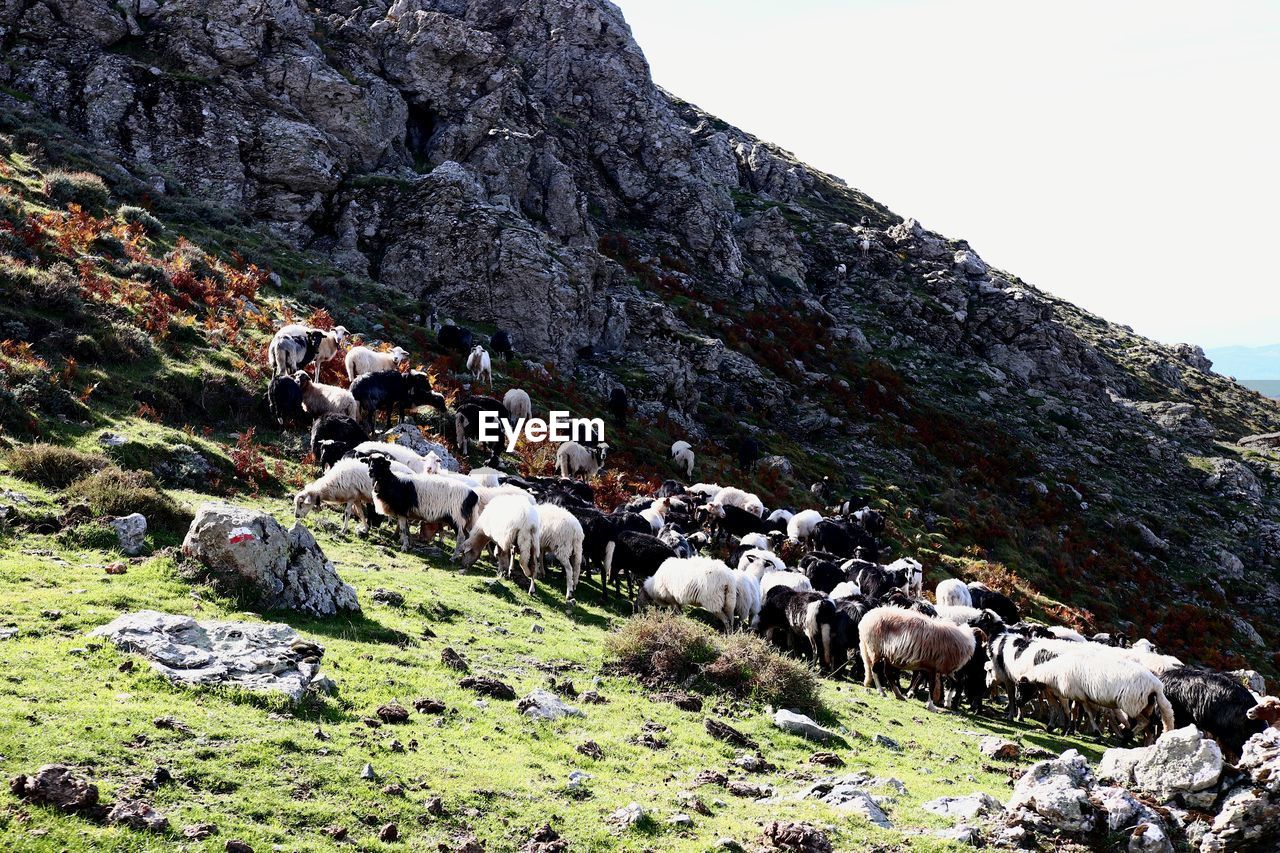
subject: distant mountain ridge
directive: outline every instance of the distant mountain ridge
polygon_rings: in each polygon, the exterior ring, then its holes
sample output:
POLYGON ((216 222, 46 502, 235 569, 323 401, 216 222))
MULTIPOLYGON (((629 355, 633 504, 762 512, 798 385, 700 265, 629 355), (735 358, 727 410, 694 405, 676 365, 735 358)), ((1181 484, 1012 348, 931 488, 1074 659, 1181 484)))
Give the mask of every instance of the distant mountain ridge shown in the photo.
POLYGON ((1212 360, 1216 372, 1242 380, 1280 380, 1280 343, 1253 347, 1243 346, 1228 346, 1209 349, 1205 354, 1212 360))

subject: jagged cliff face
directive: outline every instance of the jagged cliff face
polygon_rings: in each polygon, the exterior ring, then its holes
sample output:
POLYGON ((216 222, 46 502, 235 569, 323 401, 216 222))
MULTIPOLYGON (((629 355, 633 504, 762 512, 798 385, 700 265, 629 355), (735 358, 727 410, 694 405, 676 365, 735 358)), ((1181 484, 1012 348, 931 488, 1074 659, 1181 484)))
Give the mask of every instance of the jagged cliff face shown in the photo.
MULTIPOLYGON (((1248 600, 1256 624, 1279 612, 1280 518, 1274 507, 1278 462, 1265 448, 1246 454, 1235 444, 1243 435, 1280 429, 1276 406, 1214 374, 1198 347, 1164 347, 1078 310, 986 265, 966 243, 947 240, 657 88, 618 8, 603 0, 414 0, 360 5, 323 0, 310 8, 287 0, 0 0, 0 82, 83 135, 159 192, 209 197, 250 215, 299 247, 417 296, 442 315, 510 328, 523 352, 570 367, 586 345, 605 356, 578 366, 579 378, 603 392, 623 376, 645 415, 664 415, 693 437, 704 436, 716 413, 792 443, 852 473, 949 494, 951 509, 1013 483, 1013 508, 1051 496, 1062 513, 1043 535, 1077 548, 1096 538, 1129 543, 1107 555, 1103 575, 1129 596, 1144 596, 1139 577, 1162 577, 1177 597, 1209 605, 1248 600), (967 470, 984 454, 951 452, 949 445, 980 444, 993 437, 986 456, 1005 456, 1000 478, 974 481, 967 470)), ((1085 236, 1064 236, 1063 251, 1088 251, 1085 236)), ((1252 642, 1251 628, 1236 626, 1242 648, 1252 642)))

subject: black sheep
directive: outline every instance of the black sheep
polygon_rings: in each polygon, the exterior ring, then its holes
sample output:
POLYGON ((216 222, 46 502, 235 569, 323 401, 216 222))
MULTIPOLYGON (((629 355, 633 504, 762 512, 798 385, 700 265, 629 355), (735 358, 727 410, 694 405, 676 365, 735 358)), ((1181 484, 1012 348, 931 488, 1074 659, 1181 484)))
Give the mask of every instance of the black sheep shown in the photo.
POLYGON ((404 373, 394 370, 386 370, 360 376, 351 385, 350 392, 359 404, 366 426, 371 430, 376 427, 377 415, 380 410, 386 410, 388 428, 390 428, 393 408, 398 412, 400 424, 404 421, 406 409, 429 405, 445 413, 447 409, 444 397, 432 390, 429 378, 426 373, 415 371, 404 373))
POLYGON ((271 380, 267 393, 268 407, 278 423, 282 428, 288 423, 301 425, 307 421, 302 402, 302 391, 296 380, 290 376, 277 376, 271 380))
POLYGON ((1229 761, 1237 760, 1247 738, 1266 729, 1267 722, 1248 718, 1249 711, 1259 704, 1253 694, 1236 680, 1221 672, 1184 666, 1170 669, 1159 675, 1174 713, 1176 727, 1182 727, 1193 723, 1201 730, 1215 737, 1222 746, 1229 761))
POLYGON ((788 638, 788 643, 798 650, 808 649, 815 659, 831 671, 836 665, 833 656, 835 650, 834 635, 837 620, 835 604, 822 593, 809 591, 797 592, 784 586, 770 588, 762 604, 757 630, 772 642, 778 629, 788 638))
POLYGON ((858 627, 862 617, 874 607, 873 603, 864 596, 857 594, 849 597, 833 600, 836 612, 832 631, 833 657, 838 668, 848 667, 849 671, 844 674, 852 680, 861 681, 863 674, 859 642, 858 627))
POLYGON ((729 537, 737 539, 748 533, 764 533, 768 531, 766 523, 756 515, 733 505, 724 505, 720 508, 724 513, 722 517, 712 519, 712 529, 716 537, 729 537))
POLYGON ((602 594, 607 594, 607 586, 603 568, 608 545, 616 539, 620 533, 627 531, 652 534, 652 527, 646 519, 636 513, 625 513, 605 515, 596 511, 583 511, 565 507, 578 518, 584 529, 583 555, 584 559, 584 580, 587 573, 587 567, 593 565, 600 568, 602 594))
POLYGON ((834 563, 828 560, 820 559, 810 559, 811 555, 806 555, 806 558, 800 561, 800 570, 809 580, 814 589, 824 593, 829 593, 838 585, 847 579, 845 573, 834 563))
POLYGON ((607 407, 617 425, 624 428, 627 426, 627 419, 630 406, 628 396, 624 388, 616 386, 610 393, 608 400, 607 407))
POLYGON ((972 582, 967 585, 971 598, 973 607, 981 609, 988 609, 997 613, 1004 622, 1010 624, 1019 623, 1020 615, 1017 607, 1008 597, 987 587, 979 582, 972 582))
POLYGON ((641 583, 654 574, 664 561, 677 556, 674 549, 651 534, 626 530, 618 533, 615 539, 606 546, 605 577, 612 579, 615 592, 620 592, 619 573, 625 574, 627 580, 628 596, 634 596, 633 583, 641 583))
POLYGON ((822 550, 846 558, 852 556, 857 543, 852 527, 843 521, 832 519, 824 519, 815 525, 809 537, 809 543, 816 549, 822 550))
POLYGON ((686 492, 684 486, 676 480, 669 479, 664 481, 655 494, 656 498, 683 496, 686 492))
POLYGON ((878 600, 879 604, 885 606, 893 606, 918 612, 931 617, 937 617, 937 611, 933 604, 923 599, 912 598, 899 588, 891 588, 888 593, 878 600))
POLYGON ((753 471, 759 459, 761 450, 757 440, 750 437, 746 437, 740 442, 738 450, 738 457, 741 468, 747 471, 753 471))
POLYGON ((988 690, 986 665, 988 661, 986 635, 981 632, 975 632, 975 652, 962 667, 944 680, 954 684, 955 692, 950 706, 952 710, 959 710, 962 699, 968 699, 972 713, 981 714, 983 709, 983 702, 988 690))
POLYGON ((885 597, 894 589, 900 589, 904 591, 910 576, 910 570, 906 568, 890 571, 884 567, 877 564, 869 564, 860 569, 854 579, 862 593, 873 600, 878 600, 885 597))
POLYGON ((504 330, 498 330, 490 337, 490 351, 496 355, 501 355, 508 358, 515 354, 510 334, 504 330))
POLYGON ((349 416, 338 413, 327 413, 322 415, 313 422, 311 430, 310 443, 311 452, 322 472, 326 471, 339 459, 353 448, 369 439, 368 434, 358 422, 349 416))
POLYGON ((472 348, 472 333, 470 329, 450 324, 440 326, 438 333, 438 340, 442 347, 447 350, 464 353, 469 353, 472 348))
POLYGON ((864 507, 853 514, 854 519, 858 521, 862 528, 872 539, 877 540, 884 533, 885 523, 883 513, 868 507, 864 507))

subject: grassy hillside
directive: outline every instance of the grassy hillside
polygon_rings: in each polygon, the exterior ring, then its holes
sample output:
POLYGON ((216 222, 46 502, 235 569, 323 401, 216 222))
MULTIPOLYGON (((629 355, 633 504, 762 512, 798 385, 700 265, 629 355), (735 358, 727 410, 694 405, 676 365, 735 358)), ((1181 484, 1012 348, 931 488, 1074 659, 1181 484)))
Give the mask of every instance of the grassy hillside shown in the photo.
MULTIPOLYGON (((203 618, 263 619, 180 575, 170 548, 131 562, 125 575, 107 576, 103 567, 119 559, 111 550, 69 546, 61 536, 21 535, 8 539, 0 563, 1 624, 18 630, 0 644, 0 771, 9 776, 55 760, 85 768, 109 799, 140 791, 179 827, 214 822, 221 834, 187 849, 219 851, 229 838, 295 850, 334 849, 326 827, 345 826, 361 849, 428 849, 472 832, 497 850, 517 847, 548 822, 579 850, 704 850, 726 835, 745 842, 759 834, 758 823, 781 817, 835 826, 833 841, 842 849, 910 841, 915 849, 935 849, 937 841, 874 828, 815 803, 758 804, 715 786, 693 787, 693 776, 708 768, 772 788, 784 799, 817 778, 862 770, 903 781, 908 789, 887 809, 897 828, 945 826, 919 806, 929 798, 977 790, 1006 794, 1008 765, 993 766, 977 752, 978 734, 997 734, 1056 751, 1069 744, 1041 732, 948 714, 929 715, 917 704, 885 700, 849 684, 824 684, 825 722, 846 732, 849 746, 833 748, 847 766, 833 771, 808 762, 816 746, 773 729, 762 707, 709 699, 703 714, 648 699, 649 691, 632 679, 605 672, 604 638, 625 616, 619 606, 603 607, 592 590, 578 597, 583 606, 570 618, 552 582, 532 596, 507 584, 492 591, 489 566, 463 576, 438 556, 401 554, 377 543, 338 536, 322 521, 318 540, 366 605, 364 618, 318 620, 270 613, 326 647, 323 670, 338 682, 339 694, 295 709, 256 696, 177 689, 142 666, 123 672, 128 656, 85 634, 120 614, 148 607, 203 618), (585 717, 548 724, 531 723, 509 702, 489 699, 485 708, 439 660, 445 646, 461 652, 476 673, 498 677, 521 694, 567 678, 581 691, 596 688, 607 704, 577 704, 585 717), (706 734, 703 716, 721 717, 758 740, 775 772, 747 773, 731 765, 737 751, 706 734), (415 714, 407 724, 369 728, 364 721, 392 699, 406 706, 427 696, 449 707, 442 716, 415 714), (609 829, 603 818, 634 800, 650 811, 653 820, 625 833, 609 829), (666 819, 690 808, 679 796, 692 789, 709 808, 688 830, 669 827, 666 819), (648 722, 660 724, 658 751, 633 743, 648 722), (403 843, 382 844, 376 834, 389 821, 397 824, 403 843), (151 792, 144 783, 160 766, 176 780, 151 792), (404 606, 375 604, 376 588, 401 593, 404 606), (592 776, 577 790, 569 788, 569 774, 578 769, 592 776), (900 753, 873 743, 882 733, 905 747, 900 753), (594 740, 604 755, 591 759, 576 748, 594 740), (372 783, 358 777, 367 761, 381 778, 372 783), (432 797, 442 798, 444 814, 427 811, 432 797)), ((176 835, 154 839, 9 801, 0 810, 0 845, 9 850, 170 849, 176 835)), ((0 485, 52 509, 56 496, 4 475, 0 485)), ((283 500, 237 500, 266 508, 288 523, 283 500)), ((178 499, 193 506, 207 496, 179 491, 178 499)))

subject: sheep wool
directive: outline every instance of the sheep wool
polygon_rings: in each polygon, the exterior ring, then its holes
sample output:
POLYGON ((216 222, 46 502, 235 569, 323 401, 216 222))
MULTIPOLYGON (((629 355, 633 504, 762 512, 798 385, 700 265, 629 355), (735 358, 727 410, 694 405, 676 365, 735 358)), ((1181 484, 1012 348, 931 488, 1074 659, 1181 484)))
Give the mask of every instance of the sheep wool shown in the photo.
POLYGON ((672 558, 664 561, 655 574, 642 583, 637 600, 637 609, 642 610, 651 605, 663 606, 678 609, 687 605, 698 607, 717 616, 727 632, 733 630, 737 604, 738 581, 733 572, 721 561, 704 557, 693 557, 688 559, 672 558))

